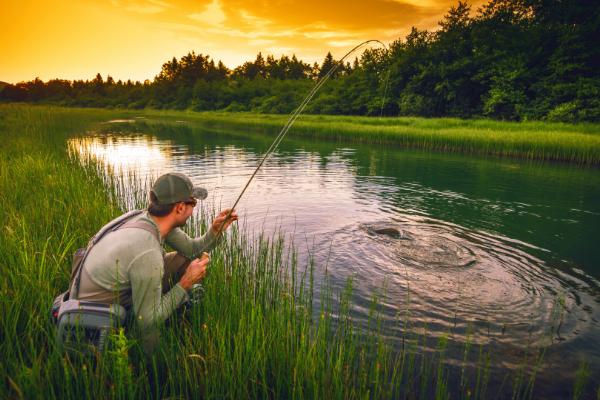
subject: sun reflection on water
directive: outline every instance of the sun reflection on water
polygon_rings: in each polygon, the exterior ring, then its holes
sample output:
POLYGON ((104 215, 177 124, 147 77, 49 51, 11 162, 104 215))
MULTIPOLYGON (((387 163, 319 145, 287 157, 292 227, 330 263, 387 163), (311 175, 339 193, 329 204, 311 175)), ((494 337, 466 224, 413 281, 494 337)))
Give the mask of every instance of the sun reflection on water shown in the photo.
POLYGON ((160 173, 171 159, 171 152, 166 149, 163 142, 153 138, 137 136, 138 137, 125 137, 119 138, 104 136, 93 136, 89 137, 77 138, 69 140, 69 148, 81 157, 86 158, 90 158, 101 161, 104 166, 115 171, 119 171, 130 172, 135 171, 139 172, 151 170, 160 173))

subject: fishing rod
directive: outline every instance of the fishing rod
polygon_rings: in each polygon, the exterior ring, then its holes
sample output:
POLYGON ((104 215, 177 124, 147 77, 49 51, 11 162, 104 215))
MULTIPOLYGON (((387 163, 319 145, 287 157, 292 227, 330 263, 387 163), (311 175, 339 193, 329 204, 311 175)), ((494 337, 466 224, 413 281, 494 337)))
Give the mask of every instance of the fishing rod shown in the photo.
MULTIPOLYGON (((382 42, 375 39, 370 39, 359 44, 346 53, 341 59, 332 66, 329 70, 315 85, 297 108, 293 111, 288 120, 265 153, 265 154, 248 180, 219 228, 217 232, 221 232, 224 224, 230 217, 242 197, 252 181, 270 154, 275 150, 294 123, 317 92, 332 75, 344 61, 346 58, 360 48, 370 43, 377 43, 381 45, 387 50, 387 46, 382 42)), ((381 115, 383 110, 387 88, 387 78, 389 78, 389 67, 384 90, 384 95, 382 100, 381 115)))

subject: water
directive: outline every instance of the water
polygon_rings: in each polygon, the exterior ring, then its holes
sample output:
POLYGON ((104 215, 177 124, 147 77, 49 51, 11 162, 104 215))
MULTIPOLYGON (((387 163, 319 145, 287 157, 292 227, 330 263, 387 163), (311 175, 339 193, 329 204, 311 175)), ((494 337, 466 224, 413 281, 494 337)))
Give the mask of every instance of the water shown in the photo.
MULTIPOLYGON (((336 288, 342 289, 350 276, 354 283, 354 317, 357 322, 366 321, 373 294, 379 294, 384 317, 385 334, 392 343, 399 341, 407 323, 414 329, 426 330, 430 336, 449 335, 451 343, 474 342, 494 348, 493 368, 517 368, 526 348, 549 346, 535 387, 545 396, 560 397, 570 394, 575 372, 583 358, 590 361, 594 386, 600 384, 600 245, 598 238, 600 223, 600 170, 565 165, 418 152, 379 146, 322 144, 287 139, 263 166, 237 208, 247 230, 274 232, 282 229, 298 249, 301 266, 314 257, 318 275, 327 270, 336 288), (395 228, 395 236, 376 232, 382 228, 395 228)), ((135 173, 135 179, 151 180, 167 171, 184 172, 210 192, 199 210, 222 209, 232 204, 273 138, 268 136, 229 136, 185 127, 139 126, 135 135, 118 132, 132 130, 133 123, 113 124, 103 133, 72 140, 70 146, 80 153, 100 158, 106 167, 135 173)), ((463 357, 458 346, 447 354, 448 361, 458 363, 463 357)))

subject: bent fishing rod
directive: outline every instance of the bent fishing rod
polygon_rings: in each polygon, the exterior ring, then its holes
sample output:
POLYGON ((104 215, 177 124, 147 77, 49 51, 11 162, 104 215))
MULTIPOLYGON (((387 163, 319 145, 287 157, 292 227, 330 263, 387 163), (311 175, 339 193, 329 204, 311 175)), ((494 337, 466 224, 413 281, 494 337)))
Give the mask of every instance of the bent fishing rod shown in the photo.
MULTIPOLYGON (((247 189, 254 178, 266 160, 279 145, 296 120, 316 93, 333 74, 344 61, 350 55, 360 48, 370 43, 377 43, 381 45, 387 50, 387 46, 382 42, 375 39, 371 39, 363 42, 353 48, 349 51, 336 63, 329 70, 316 84, 296 109, 291 114, 286 123, 275 138, 271 145, 267 150, 261 160, 248 180, 219 228, 217 232, 221 232, 222 228, 233 212, 247 189)), ((383 108, 385 101, 385 96, 387 88, 387 78, 382 101, 381 113, 383 113, 383 108)), ((389 77, 389 67, 388 69, 388 79, 389 77)))

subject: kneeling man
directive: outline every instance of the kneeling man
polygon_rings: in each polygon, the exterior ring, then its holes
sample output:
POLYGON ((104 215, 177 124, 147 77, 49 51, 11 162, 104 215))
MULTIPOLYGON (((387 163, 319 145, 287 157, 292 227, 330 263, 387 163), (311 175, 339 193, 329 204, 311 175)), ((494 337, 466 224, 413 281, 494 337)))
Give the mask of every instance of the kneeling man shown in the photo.
POLYGON ((145 350, 152 351, 158 343, 158 325, 168 318, 176 309, 189 300, 188 293, 192 286, 204 278, 209 258, 207 253, 214 247, 220 234, 237 219, 236 213, 226 209, 217 216, 206 234, 197 238, 191 238, 181 229, 190 217, 198 200, 206 199, 207 191, 203 188, 195 187, 187 176, 179 173, 168 173, 158 178, 151 189, 149 206, 146 210, 134 216, 120 228, 106 234, 90 250, 81 268, 78 291, 71 287, 71 296, 76 295, 77 299, 106 303, 119 303, 132 313, 142 333, 145 350), (171 246, 176 251, 165 254, 164 244, 171 246))

